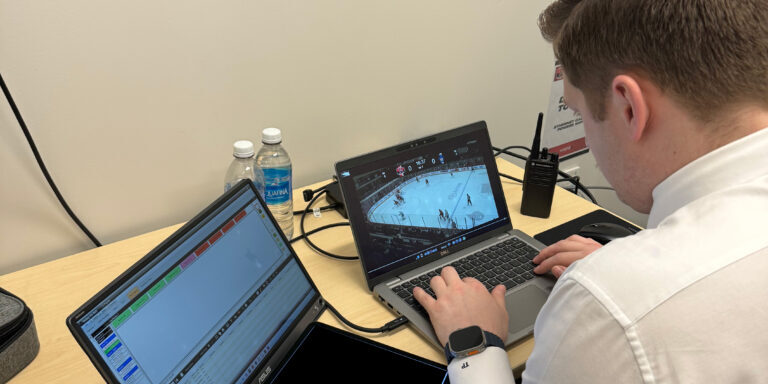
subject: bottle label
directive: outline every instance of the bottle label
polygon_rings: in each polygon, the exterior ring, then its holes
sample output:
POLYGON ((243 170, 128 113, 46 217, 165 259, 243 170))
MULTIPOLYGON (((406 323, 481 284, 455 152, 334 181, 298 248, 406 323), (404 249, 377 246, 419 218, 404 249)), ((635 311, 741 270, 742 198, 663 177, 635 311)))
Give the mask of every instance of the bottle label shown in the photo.
POLYGON ((265 182, 265 202, 270 205, 286 203, 290 200, 292 191, 291 184, 291 168, 268 168, 263 170, 265 182))

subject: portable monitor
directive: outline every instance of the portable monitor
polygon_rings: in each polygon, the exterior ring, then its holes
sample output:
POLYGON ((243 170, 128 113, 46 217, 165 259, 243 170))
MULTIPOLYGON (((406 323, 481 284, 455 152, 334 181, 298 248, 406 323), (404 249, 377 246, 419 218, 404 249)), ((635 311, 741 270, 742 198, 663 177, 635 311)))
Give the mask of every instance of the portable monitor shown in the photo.
MULTIPOLYGON (((67 324, 75 338, 106 381, 112 383, 251 383, 290 382, 299 367, 314 366, 330 370, 343 381, 368 381, 355 368, 370 366, 377 378, 386 373, 378 369, 382 360, 407 369, 426 382, 443 382, 446 376, 445 366, 424 359, 334 328, 314 322, 326 307, 322 297, 250 181, 242 181, 236 185, 112 282, 67 318, 67 324), (377 356, 378 361, 366 359, 366 356, 377 356)), ((308 372, 323 375, 323 371, 308 372)))

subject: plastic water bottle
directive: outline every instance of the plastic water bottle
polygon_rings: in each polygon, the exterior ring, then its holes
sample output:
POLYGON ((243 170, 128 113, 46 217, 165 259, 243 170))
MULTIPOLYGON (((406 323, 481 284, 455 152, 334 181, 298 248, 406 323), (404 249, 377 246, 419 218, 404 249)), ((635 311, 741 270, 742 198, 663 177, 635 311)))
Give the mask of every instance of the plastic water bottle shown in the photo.
POLYGON ((291 161, 288 154, 281 145, 282 139, 281 131, 276 128, 267 128, 262 131, 262 141, 263 145, 256 156, 256 164, 263 171, 265 184, 265 200, 270 210, 288 239, 292 238, 293 232, 292 178, 292 170, 291 161))
POLYGON ((234 158, 231 163, 227 171, 225 178, 225 191, 228 190, 241 180, 245 179, 249 179, 253 181, 260 195, 264 196, 264 181, 262 171, 256 166, 254 156, 254 146, 252 142, 247 140, 242 140, 234 143, 233 148, 233 154, 234 158))

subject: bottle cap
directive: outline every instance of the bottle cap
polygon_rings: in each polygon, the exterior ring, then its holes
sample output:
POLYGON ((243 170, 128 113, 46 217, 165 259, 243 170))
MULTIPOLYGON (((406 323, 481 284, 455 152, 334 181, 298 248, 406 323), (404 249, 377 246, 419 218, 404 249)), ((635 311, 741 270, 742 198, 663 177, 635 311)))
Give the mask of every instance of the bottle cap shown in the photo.
POLYGON ((255 152, 254 151, 254 146, 252 142, 247 140, 241 140, 235 142, 233 146, 233 155, 238 158, 248 158, 253 156, 255 152))
POLYGON ((265 128, 262 132, 262 142, 266 144, 277 144, 281 143, 282 139, 281 133, 280 129, 276 128, 265 128))

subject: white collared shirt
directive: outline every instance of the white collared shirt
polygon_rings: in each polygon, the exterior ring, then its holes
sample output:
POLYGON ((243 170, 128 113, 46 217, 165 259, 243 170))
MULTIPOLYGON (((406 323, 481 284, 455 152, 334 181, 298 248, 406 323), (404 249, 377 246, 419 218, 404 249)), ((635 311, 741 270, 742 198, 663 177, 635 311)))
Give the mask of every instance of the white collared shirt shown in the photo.
MULTIPOLYGON (((570 266, 559 280, 537 319, 534 331, 536 343, 523 375, 525 383, 768 383, 768 207, 768 129, 764 129, 711 152, 680 169, 657 186, 653 192, 654 201, 647 229, 633 236, 615 241, 570 266)), ((451 374, 453 383, 482 382, 506 373, 510 367, 497 364, 482 376, 451 374)), ((470 359, 484 359, 484 352, 470 359)))

